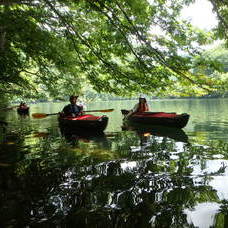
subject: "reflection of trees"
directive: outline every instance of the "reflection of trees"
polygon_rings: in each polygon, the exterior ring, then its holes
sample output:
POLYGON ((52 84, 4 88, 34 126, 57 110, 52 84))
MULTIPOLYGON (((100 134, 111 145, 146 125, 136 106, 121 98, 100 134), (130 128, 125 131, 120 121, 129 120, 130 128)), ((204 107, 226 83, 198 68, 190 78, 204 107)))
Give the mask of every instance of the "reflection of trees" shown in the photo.
POLYGON ((226 200, 224 200, 221 202, 222 204, 220 208, 220 212, 217 216, 216 223, 216 227, 228 227, 228 201, 226 200))
POLYGON ((198 142, 207 143, 209 139, 210 140, 217 140, 218 138, 218 134, 223 139, 227 139, 228 133, 228 127, 227 129, 228 122, 224 121, 221 121, 221 120, 217 122, 213 121, 207 121, 205 120, 204 122, 198 123, 194 125, 194 131, 196 132, 197 136, 196 140, 198 140, 198 142), (214 136, 214 133, 216 133, 216 136, 214 136))
POLYGON ((11 165, 18 161, 22 159, 24 155, 21 149, 22 146, 24 141, 24 137, 20 137, 19 133, 15 131, 13 132, 4 132, 4 136, 3 137, 1 142, 0 140, 0 163, 5 163, 11 165))
MULTIPOLYGON (((4 133, 2 140, 0 142, 0 201, 0 227, 6 227, 6 224, 4 224, 4 220, 9 221, 12 219, 19 220, 20 217, 24 217, 24 213, 27 209, 20 205, 22 201, 21 197, 23 194, 21 190, 18 190, 18 186, 21 186, 21 184, 15 176, 14 167, 16 163, 24 159, 24 154, 26 150, 24 148, 22 149, 24 141, 24 137, 16 131, 10 131, 7 129, 4 133)), ((18 224, 18 225, 22 227, 22 224, 18 224)))
POLYGON ((123 172, 118 176, 101 175, 85 185, 87 190, 85 196, 88 198, 83 200, 87 203, 84 206, 84 210, 78 209, 77 205, 73 206, 72 214, 67 217, 67 222, 74 225, 82 225, 86 221, 92 226, 94 215, 101 225, 113 225, 113 227, 149 227, 149 222, 153 216, 154 218, 154 223, 159 227, 167 227, 171 225, 182 225, 186 224, 186 216, 183 212, 184 207, 188 207, 192 208, 199 200, 200 196, 204 198, 204 200, 216 200, 216 196, 210 188, 206 187, 194 187, 190 178, 173 178, 167 175, 157 175, 142 172, 140 168, 133 171, 123 172), (82 224, 79 224, 75 216, 77 216, 82 224), (183 186, 187 187, 185 189, 181 188, 183 186), (107 221, 107 217, 109 217, 109 221, 107 221), (87 213, 84 212, 86 208, 87 213))
POLYGON ((8 222, 17 226, 33 225, 37 224, 47 226, 55 224, 70 227, 120 227, 159 227, 189 227, 184 209, 192 209, 198 202, 219 202, 217 193, 207 182, 218 173, 223 173, 225 165, 217 168, 217 173, 213 171, 205 173, 205 156, 210 156, 218 152, 211 147, 193 146, 185 143, 181 143, 165 137, 159 137, 152 135, 144 135, 140 137, 136 132, 121 132, 107 139, 108 143, 103 144, 102 140, 91 138, 87 141, 79 140, 77 145, 73 145, 62 138, 49 136, 40 139, 30 153, 14 167, 9 167, 0 173, 1 177, 9 182, 5 183, 1 182, 2 208, 0 216, 1 226, 5 227, 8 222), (197 164, 201 168, 201 174, 192 175, 194 168, 197 164), (8 212, 3 213, 3 209, 8 212))

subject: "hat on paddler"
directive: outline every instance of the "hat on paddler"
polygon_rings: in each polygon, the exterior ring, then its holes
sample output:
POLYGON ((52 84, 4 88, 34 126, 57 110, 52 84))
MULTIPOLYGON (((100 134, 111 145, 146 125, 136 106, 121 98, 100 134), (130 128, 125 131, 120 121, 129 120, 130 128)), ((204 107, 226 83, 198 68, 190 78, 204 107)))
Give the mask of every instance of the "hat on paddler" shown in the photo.
POLYGON ((76 99, 80 96, 72 95, 70 96, 70 100, 71 100, 75 98, 76 98, 76 99))

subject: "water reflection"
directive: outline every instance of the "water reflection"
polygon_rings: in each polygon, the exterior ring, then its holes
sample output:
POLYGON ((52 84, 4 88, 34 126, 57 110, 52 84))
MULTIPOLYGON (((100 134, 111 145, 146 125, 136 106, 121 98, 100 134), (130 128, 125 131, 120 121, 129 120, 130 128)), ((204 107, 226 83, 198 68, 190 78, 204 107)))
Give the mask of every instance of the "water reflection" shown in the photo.
POLYGON ((122 126, 122 130, 135 131, 136 131, 139 136, 143 138, 144 136, 152 134, 151 135, 159 136, 165 138, 167 137, 175 140, 176 141, 184 142, 188 142, 188 137, 182 129, 176 128, 167 127, 161 126, 155 126, 157 125, 152 126, 143 124, 139 124, 128 122, 124 122, 122 126))
POLYGON ((195 227, 215 227, 216 215, 218 212, 220 207, 219 204, 215 203, 211 203, 210 202, 206 203, 201 203, 195 206, 193 210, 185 210, 186 215, 187 213, 187 218, 188 224, 192 224, 195 227))
POLYGON ((194 132, 176 131, 172 132, 155 128, 149 129, 132 128, 122 131, 110 131, 100 135, 80 134, 76 132, 69 134, 59 129, 57 119, 53 117, 38 120, 34 120, 29 117, 22 119, 12 113, 5 119, 9 123, 0 141, 0 227, 106 227, 223 227, 227 227, 228 215, 228 194, 227 190, 228 160, 228 144, 219 138, 210 141, 205 127, 194 132))
POLYGON ((210 140, 215 140, 213 139, 219 140, 217 139, 225 140, 227 139, 228 131, 228 121, 203 121, 205 122, 200 122, 196 123, 194 128, 195 130, 195 132, 205 132, 206 134, 205 141, 210 140), (211 132, 209 136, 207 133, 208 131, 211 132))

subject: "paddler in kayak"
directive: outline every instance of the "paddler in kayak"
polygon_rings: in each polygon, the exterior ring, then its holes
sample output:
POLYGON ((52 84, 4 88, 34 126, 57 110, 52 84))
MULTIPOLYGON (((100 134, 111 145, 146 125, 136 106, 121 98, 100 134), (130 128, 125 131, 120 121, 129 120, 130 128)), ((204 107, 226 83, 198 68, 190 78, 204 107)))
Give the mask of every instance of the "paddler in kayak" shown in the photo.
POLYGON ((19 106, 19 109, 24 109, 22 110, 27 109, 28 109, 28 107, 25 102, 21 102, 19 106))
POLYGON ((149 104, 148 106, 146 98, 142 97, 139 97, 139 102, 134 106, 132 110, 130 110, 130 112, 126 115, 124 119, 126 119, 130 116, 136 113, 140 113, 144 112, 149 111, 149 104))
POLYGON ((77 105, 77 101, 78 97, 79 96, 71 95, 69 100, 70 102, 71 103, 65 106, 60 114, 62 116, 67 116, 76 117, 82 115, 83 111, 83 106, 77 105))

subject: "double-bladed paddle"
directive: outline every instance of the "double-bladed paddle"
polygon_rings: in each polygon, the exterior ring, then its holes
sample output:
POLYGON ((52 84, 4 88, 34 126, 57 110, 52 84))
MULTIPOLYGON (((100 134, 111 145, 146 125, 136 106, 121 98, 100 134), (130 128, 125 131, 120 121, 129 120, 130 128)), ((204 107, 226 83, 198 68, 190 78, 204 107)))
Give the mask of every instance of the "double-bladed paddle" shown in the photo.
POLYGON ((1 111, 6 110, 4 111, 13 110, 11 109, 15 108, 19 107, 19 105, 16 105, 14 106, 8 107, 0 108, 1 111))
MULTIPOLYGON (((49 113, 51 114, 43 113, 34 113, 32 114, 33 118, 44 118, 51 115, 58 115, 59 113, 60 112, 56 113, 49 113)), ((103 110, 94 110, 82 111, 86 113, 89 112, 111 112, 115 110, 113 109, 105 109, 103 110)))

